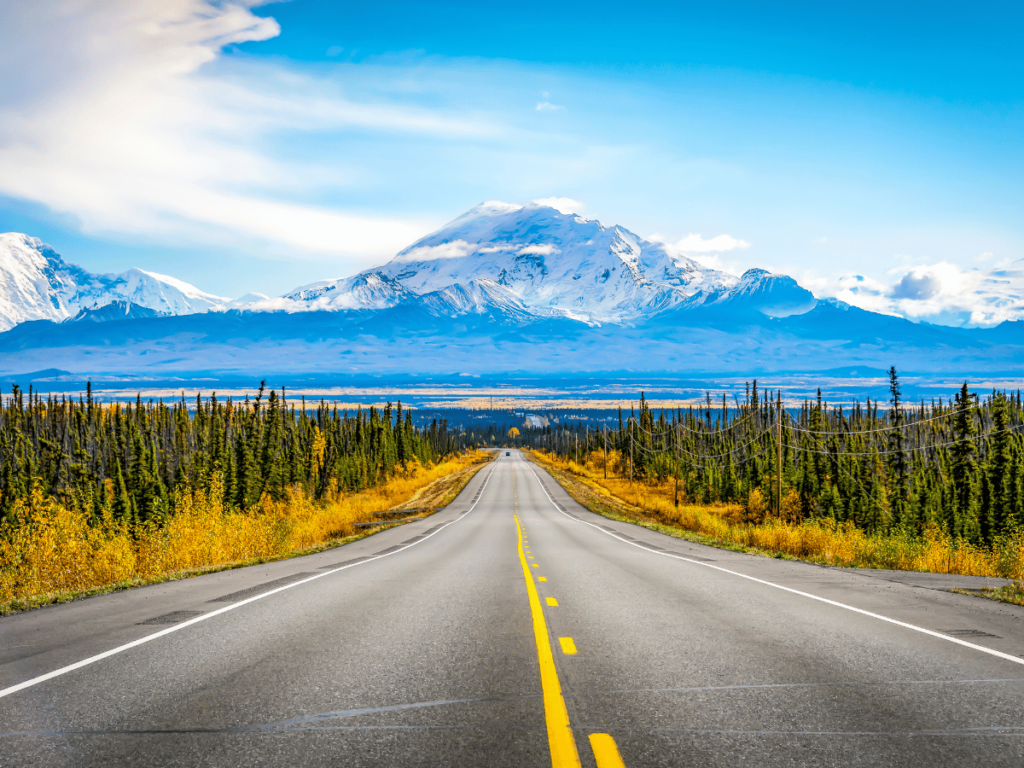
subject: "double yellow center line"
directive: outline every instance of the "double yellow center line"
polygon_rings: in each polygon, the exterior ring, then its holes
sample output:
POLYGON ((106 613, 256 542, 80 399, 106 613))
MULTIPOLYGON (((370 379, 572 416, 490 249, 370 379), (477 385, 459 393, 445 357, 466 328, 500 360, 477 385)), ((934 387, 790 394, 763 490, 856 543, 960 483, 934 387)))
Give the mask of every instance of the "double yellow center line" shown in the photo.
MULTIPOLYGON (((556 668, 549 634, 539 594, 527 559, 522 528, 517 513, 514 517, 518 535, 518 551, 526 585, 537 649, 552 768, 581 768, 581 763, 556 668)), ((594 733, 589 738, 598 768, 625 768, 614 740, 609 734, 594 733)), ((563 653, 576 654, 576 648, 572 638, 559 638, 563 653)), ((556 599, 548 596, 547 601, 548 606, 558 606, 556 599)), ((518 502, 516 493, 516 509, 518 512, 518 502)))

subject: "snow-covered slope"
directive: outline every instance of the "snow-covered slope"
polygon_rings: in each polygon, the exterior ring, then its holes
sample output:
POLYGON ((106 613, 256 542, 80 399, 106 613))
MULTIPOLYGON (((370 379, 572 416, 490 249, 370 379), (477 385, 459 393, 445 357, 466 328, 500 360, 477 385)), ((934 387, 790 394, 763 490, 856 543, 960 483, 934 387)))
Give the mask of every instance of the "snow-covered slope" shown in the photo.
POLYGON ((115 301, 122 301, 163 314, 180 315, 220 309, 228 300, 202 291, 194 286, 171 277, 136 269, 117 275, 98 275, 66 262, 53 249, 36 239, 20 233, 0 233, 0 330, 5 330, 27 320, 50 320, 59 322, 77 315, 81 310, 102 307, 115 301))
POLYGON ((104 306, 80 310, 75 316, 63 321, 67 323, 84 322, 106 322, 120 320, 148 319, 163 316, 163 314, 148 307, 141 306, 122 300, 116 300, 104 306))
POLYGON ((399 304, 411 296, 427 294, 473 283, 502 285, 528 312, 604 322, 631 322, 675 308, 683 309, 735 301, 769 314, 789 315, 797 304, 813 306, 813 297, 790 279, 760 271, 740 278, 698 264, 665 244, 648 241, 627 230, 537 204, 522 206, 490 201, 477 206, 440 229, 408 247, 388 263, 351 278, 323 282, 304 287, 255 308, 308 309, 379 309, 399 304))
POLYGON ((108 282, 109 288, 97 297, 97 305, 103 305, 108 292, 121 297, 138 306, 148 307, 164 314, 179 315, 199 313, 222 308, 230 300, 203 291, 188 283, 169 276, 134 268, 121 274, 112 276, 98 276, 101 282, 108 282))
MULTIPOLYGON (((778 318, 807 311, 815 305, 815 298, 789 277, 752 269, 740 277, 705 267, 663 243, 645 240, 629 231, 540 204, 518 205, 490 201, 479 205, 400 252, 388 263, 347 278, 314 282, 274 298, 252 293, 233 301, 204 292, 175 278, 134 268, 120 275, 95 275, 64 261, 53 249, 28 236, 14 233, 0 235, 0 332, 28 319, 61 321, 117 301, 164 315, 184 315, 214 310, 374 312, 402 307, 405 313, 421 311, 436 317, 472 314, 500 323, 524 323, 539 319, 567 318, 586 322, 632 324, 666 313, 711 308, 739 314, 751 311, 778 318)), ((117 310, 90 316, 95 319, 118 316, 117 310)))
POLYGON ((508 323, 527 322, 535 317, 537 313, 530 311, 516 292, 492 280, 482 279, 470 281, 465 284, 456 284, 421 295, 414 301, 435 317, 458 317, 471 314, 487 316, 497 321, 508 323))
POLYGON ((746 271, 735 285, 716 293, 697 293, 685 306, 735 310, 756 311, 770 317, 786 317, 805 313, 814 308, 818 302, 811 292, 803 288, 791 277, 769 273, 765 270, 754 268, 746 271))
MULTIPOLYGON (((348 278, 316 282, 299 288, 281 297, 281 308, 337 311, 351 309, 380 309, 390 307, 409 297, 413 294, 400 283, 381 271, 372 270, 348 278)), ((264 302, 255 305, 259 308, 263 308, 264 302)))
POLYGON ((676 305, 700 291, 721 291, 736 283, 736 277, 706 268, 658 243, 650 242, 618 226, 606 227, 599 222, 537 204, 521 206, 493 202, 480 205, 399 253, 392 261, 378 269, 418 294, 473 280, 490 279, 518 293, 526 306, 536 309, 559 309, 586 318, 613 322, 632 319, 676 305))

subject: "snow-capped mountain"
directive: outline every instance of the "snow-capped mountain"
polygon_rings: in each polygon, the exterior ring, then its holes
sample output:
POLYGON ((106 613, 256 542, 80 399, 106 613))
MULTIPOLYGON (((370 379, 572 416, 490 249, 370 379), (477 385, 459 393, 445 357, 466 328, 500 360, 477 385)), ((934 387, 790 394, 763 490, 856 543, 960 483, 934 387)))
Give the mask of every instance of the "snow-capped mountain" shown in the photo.
POLYGON ((490 317, 499 322, 526 322, 537 317, 538 313, 529 309, 516 292, 492 280, 480 279, 463 284, 456 284, 418 296, 415 303, 435 317, 458 317, 471 314, 490 317))
POLYGON ((93 308, 82 309, 74 316, 64 321, 66 323, 91 322, 104 322, 120 320, 148 319, 162 316, 164 315, 148 307, 140 306, 127 301, 116 300, 105 305, 93 308))
MULTIPOLYGON (((393 306, 413 295, 413 293, 383 272, 371 270, 345 279, 320 281, 296 289, 282 296, 284 308, 336 311, 350 309, 381 309, 393 306)), ((255 305, 262 308, 262 303, 255 305)))
POLYGON ((175 278, 139 269, 132 269, 118 275, 97 275, 64 261, 58 253, 37 239, 18 233, 0 234, 0 331, 29 320, 50 320, 59 322, 75 316, 81 311, 103 307, 115 301, 150 309, 160 314, 177 315, 197 313, 221 308, 229 300, 208 293, 175 278))
POLYGON ((423 294, 474 281, 490 281, 511 290, 529 310, 608 322, 632 321, 677 306, 701 304, 711 297, 721 301, 741 281, 732 275, 702 266, 665 244, 648 241, 627 230, 537 204, 522 206, 490 201, 476 207, 400 252, 389 263, 351 278, 314 284, 285 295, 295 310, 304 302, 311 309, 364 307, 377 309, 403 301, 410 295, 423 294), (375 281, 371 292, 362 281, 375 281))
POLYGON ((816 306, 817 300, 810 291, 803 288, 791 277, 773 274, 762 269, 754 268, 746 271, 735 284, 720 292, 700 292, 689 299, 684 306, 688 308, 702 307, 732 311, 737 310, 757 311, 769 317, 785 317, 806 313, 816 306))
POLYGON ((24 235, 0 234, 0 372, 11 375, 54 368, 84 374, 178 375, 198 371, 265 376, 269 373, 469 373, 508 372, 549 373, 694 372, 820 371, 824 363, 838 370, 866 365, 883 371, 890 365, 917 371, 987 372, 1004 375, 1024 353, 1020 324, 1007 323, 990 330, 944 328, 862 310, 832 299, 819 300, 789 277, 753 268, 739 277, 704 267, 664 244, 647 241, 626 230, 542 206, 486 203, 410 246, 384 265, 347 278, 312 283, 274 298, 252 293, 230 302, 172 278, 136 269, 120 275, 95 275, 64 261, 53 250, 24 235))
MULTIPOLYGON (((0 332, 23 321, 46 319, 58 322, 117 301, 165 315, 182 315, 212 311, 378 311, 417 304, 430 316, 474 314, 508 322, 557 317, 593 323, 638 323, 667 311, 715 308, 732 311, 755 310, 773 318, 800 313, 814 307, 815 297, 787 277, 752 269, 740 278, 703 266, 664 243, 648 241, 627 230, 539 204, 517 205, 490 201, 476 207, 400 252, 388 263, 347 278, 321 281, 303 286, 275 298, 251 293, 234 301, 210 294, 175 278, 134 268, 120 275, 96 275, 65 261, 51 248, 24 234, 0 234, 0 332)), ((94 319, 123 317, 117 310, 90 315, 94 319)))

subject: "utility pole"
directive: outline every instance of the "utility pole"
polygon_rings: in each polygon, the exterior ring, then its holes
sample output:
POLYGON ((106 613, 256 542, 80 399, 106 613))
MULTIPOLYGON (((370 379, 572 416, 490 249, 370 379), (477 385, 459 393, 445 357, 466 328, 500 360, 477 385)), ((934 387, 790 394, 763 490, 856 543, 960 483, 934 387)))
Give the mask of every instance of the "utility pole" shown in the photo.
POLYGON ((607 480, 608 479, 607 468, 608 459, 607 450, 607 425, 603 425, 602 429, 604 446, 604 479, 607 480))
POLYGON ((575 443, 575 455, 576 463, 579 464, 579 451, 578 430, 574 433, 575 443))
POLYGON ((674 502, 675 507, 678 508, 679 504, 678 496, 680 465, 680 445, 679 426, 677 423, 675 431, 676 464, 675 479, 674 502))
POLYGON ((776 414, 777 418, 776 431, 777 438, 776 455, 776 478, 777 512, 780 519, 781 518, 782 508, 782 411, 781 389, 777 390, 777 403, 776 414))
POLYGON ((632 483, 634 478, 634 468, 635 464, 634 455, 634 439, 633 420, 631 416, 629 421, 630 431, 630 483, 632 483))

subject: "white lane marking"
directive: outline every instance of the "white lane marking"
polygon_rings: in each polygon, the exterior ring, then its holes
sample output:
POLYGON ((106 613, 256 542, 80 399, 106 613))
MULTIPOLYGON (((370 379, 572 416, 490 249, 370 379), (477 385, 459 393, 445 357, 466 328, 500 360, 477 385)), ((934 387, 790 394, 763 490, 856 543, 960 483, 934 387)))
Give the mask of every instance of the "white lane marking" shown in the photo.
POLYGON ((735 576, 850 611, 947 641, 1015 663, 1024 665, 1024 659, 938 632, 894 619, 846 604, 835 601, 714 565, 685 557, 677 554, 650 549, 637 542, 627 540, 592 523, 571 516, 560 510, 545 488, 534 470, 529 467, 542 491, 557 511, 572 520, 591 527, 622 542, 654 554, 680 560, 735 576))
MULTIPOLYGON (((0 691, 0 698, 5 697, 76 670, 196 624, 253 602, 344 570, 397 554, 432 537, 451 525, 459 521, 472 512, 479 503, 479 497, 469 509, 457 518, 445 524, 432 533, 417 541, 390 552, 358 562, 336 568, 229 605, 149 635, 7 688, 0 691)), ((489 471, 480 490, 481 496, 494 471, 493 466, 489 471)))

